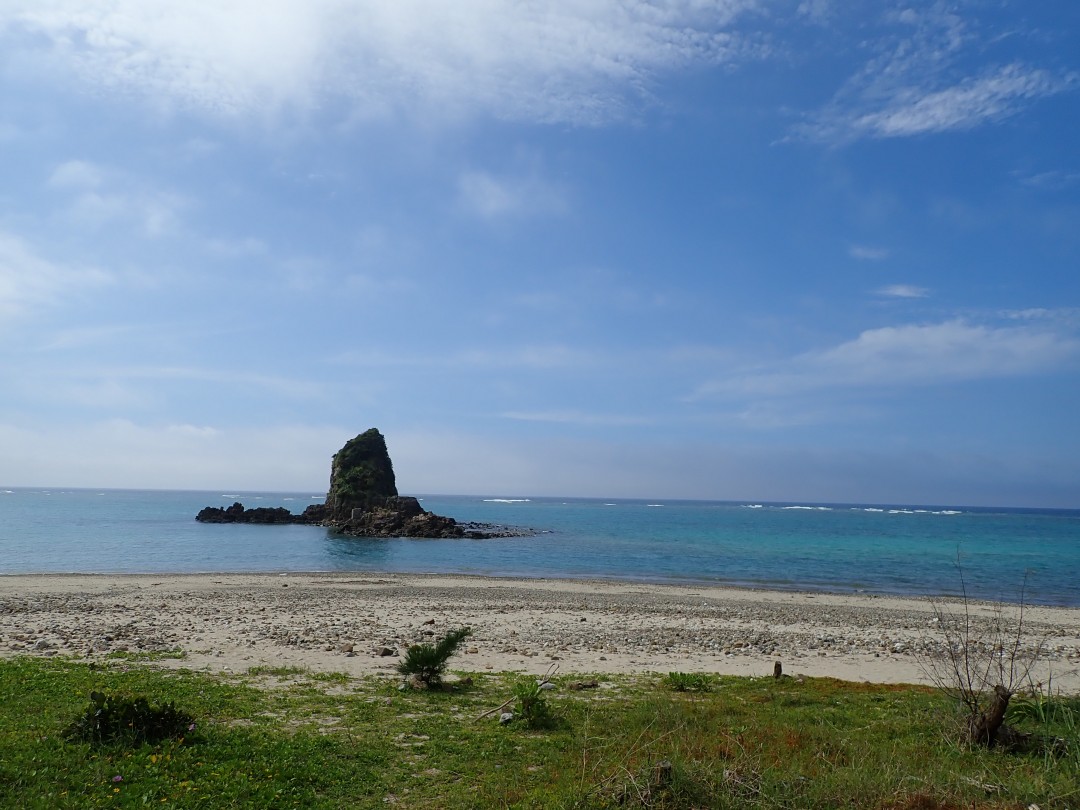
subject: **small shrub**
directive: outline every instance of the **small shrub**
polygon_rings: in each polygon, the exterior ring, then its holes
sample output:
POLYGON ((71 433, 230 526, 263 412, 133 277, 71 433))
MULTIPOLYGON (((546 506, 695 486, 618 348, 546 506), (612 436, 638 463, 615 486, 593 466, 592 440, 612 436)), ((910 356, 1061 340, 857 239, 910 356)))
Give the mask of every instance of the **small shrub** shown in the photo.
POLYGON ((1045 639, 1031 640, 1026 625, 1026 601, 1023 587, 1015 611, 1007 611, 1004 604, 996 604, 993 616, 981 621, 973 613, 959 560, 957 566, 961 588, 962 613, 953 613, 934 603, 934 620, 942 636, 944 650, 939 654, 920 657, 920 663, 924 672, 936 687, 962 707, 965 723, 964 736, 968 743, 991 748, 999 741, 999 731, 1006 742, 1014 737, 1013 731, 1004 723, 1012 697, 1035 684, 1034 673, 1044 652, 1045 639))
POLYGON ((451 631, 435 645, 427 644, 415 645, 409 648, 397 668, 402 675, 415 677, 428 687, 435 686, 440 683, 449 659, 456 651, 461 642, 471 634, 471 629, 467 627, 451 631))
POLYGON ((194 720, 191 715, 176 708, 171 702, 160 706, 151 706, 146 697, 129 697, 110 695, 95 691, 90 694, 90 704, 82 714, 66 727, 63 733, 65 739, 100 744, 123 742, 133 745, 158 742, 171 738, 178 738, 194 730, 194 720))
POLYGON ((667 685, 675 691, 685 692, 686 691, 697 691, 702 692, 709 691, 713 684, 713 677, 705 673, 693 673, 671 672, 667 676, 666 681, 667 685))
POLYGON ((514 684, 512 689, 517 705, 516 715, 529 729, 536 729, 550 726, 554 720, 542 686, 546 681, 538 681, 530 677, 525 677, 517 680, 514 684))

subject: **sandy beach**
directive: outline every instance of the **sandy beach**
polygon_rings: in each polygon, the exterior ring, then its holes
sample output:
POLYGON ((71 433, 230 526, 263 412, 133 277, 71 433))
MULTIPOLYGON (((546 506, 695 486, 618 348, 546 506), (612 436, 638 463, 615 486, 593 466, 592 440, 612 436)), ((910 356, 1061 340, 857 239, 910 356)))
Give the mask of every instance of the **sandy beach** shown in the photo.
MULTIPOLYGON (((885 683, 929 683, 923 661, 944 643, 934 608, 963 613, 961 604, 921 599, 590 581, 504 579, 439 575, 293 573, 285 575, 26 575, 0 577, 0 655, 60 656, 99 661, 115 653, 183 653, 182 657, 153 657, 155 666, 242 672, 256 666, 298 666, 317 671, 392 675, 400 653, 413 643, 433 640, 446 630, 466 625, 474 630, 463 652, 452 661, 452 670, 543 673, 556 663, 560 674, 695 671, 742 675, 770 675, 777 660, 786 673, 885 683)), ((1067 693, 1080 693, 1080 609, 1028 606, 1024 612, 1025 646, 1042 645, 1038 678, 1067 693)), ((968 606, 978 622, 992 620, 998 608, 977 602, 968 606)), ((1015 618, 1016 608, 1005 607, 1005 617, 1015 618)))

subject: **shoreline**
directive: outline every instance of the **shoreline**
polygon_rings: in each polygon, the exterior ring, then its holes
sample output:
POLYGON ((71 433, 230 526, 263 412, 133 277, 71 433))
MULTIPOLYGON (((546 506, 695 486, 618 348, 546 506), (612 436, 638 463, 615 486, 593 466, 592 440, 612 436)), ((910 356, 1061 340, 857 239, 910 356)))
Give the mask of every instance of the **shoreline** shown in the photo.
POLYGON ((545 576, 516 573, 500 574, 482 574, 454 571, 430 571, 343 569, 318 570, 268 569, 264 570, 118 571, 32 571, 0 572, 0 584, 6 579, 61 578, 119 578, 153 577, 162 578, 185 577, 269 577, 292 576, 331 577, 389 577, 454 579, 499 582, 561 582, 574 584, 621 585, 682 589, 702 589, 726 592, 746 591, 750 593, 801 594, 810 596, 898 600, 914 602, 945 603, 960 603, 964 601, 972 605, 993 605, 1013 609, 1023 606, 1027 610, 1035 608, 1071 611, 1080 611, 1080 604, 1029 600, 1022 602, 1009 599, 992 599, 976 596, 963 597, 962 593, 903 593, 860 588, 845 590, 823 587, 818 589, 798 584, 784 587, 775 583, 763 584, 733 580, 678 578, 680 579, 622 576, 545 576))
MULTIPOLYGON (((944 642, 934 607, 953 613, 964 606, 958 599, 749 588, 694 583, 676 584, 600 579, 508 578, 453 574, 410 574, 354 571, 326 573, 8 574, 0 576, 0 657, 26 654, 102 661, 116 655, 153 658, 152 666, 240 672, 256 667, 302 667, 310 670, 393 676, 399 655, 412 644, 431 640, 452 628, 469 625, 474 632, 450 670, 543 673, 556 664, 560 674, 703 672, 756 676, 769 676, 778 660, 786 673, 880 683, 931 683, 924 663, 944 642)), ((1024 605, 1025 646, 1044 645, 1036 677, 1069 694, 1080 693, 1080 608, 1024 605)), ((965 604, 982 626, 1000 613, 1011 619, 1020 607, 971 599, 965 604)))

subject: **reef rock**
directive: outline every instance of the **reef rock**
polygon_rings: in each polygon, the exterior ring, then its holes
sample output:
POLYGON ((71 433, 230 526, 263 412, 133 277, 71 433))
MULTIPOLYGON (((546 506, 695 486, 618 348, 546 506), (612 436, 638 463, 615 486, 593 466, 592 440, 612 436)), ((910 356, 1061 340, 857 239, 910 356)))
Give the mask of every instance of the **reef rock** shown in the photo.
POLYGON ((228 508, 214 507, 206 507, 197 514, 196 521, 211 523, 249 523, 272 524, 287 524, 297 522, 296 516, 286 509, 279 507, 274 508, 260 507, 246 510, 241 503, 236 502, 228 508))

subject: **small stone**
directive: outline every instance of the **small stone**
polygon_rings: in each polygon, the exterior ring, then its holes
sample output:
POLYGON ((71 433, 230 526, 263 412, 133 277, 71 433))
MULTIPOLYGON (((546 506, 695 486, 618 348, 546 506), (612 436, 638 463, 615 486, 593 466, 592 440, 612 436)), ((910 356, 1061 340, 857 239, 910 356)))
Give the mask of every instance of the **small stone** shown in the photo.
POLYGON ((503 712, 500 716, 499 720, 500 724, 505 725, 513 721, 515 715, 511 712, 503 712))

